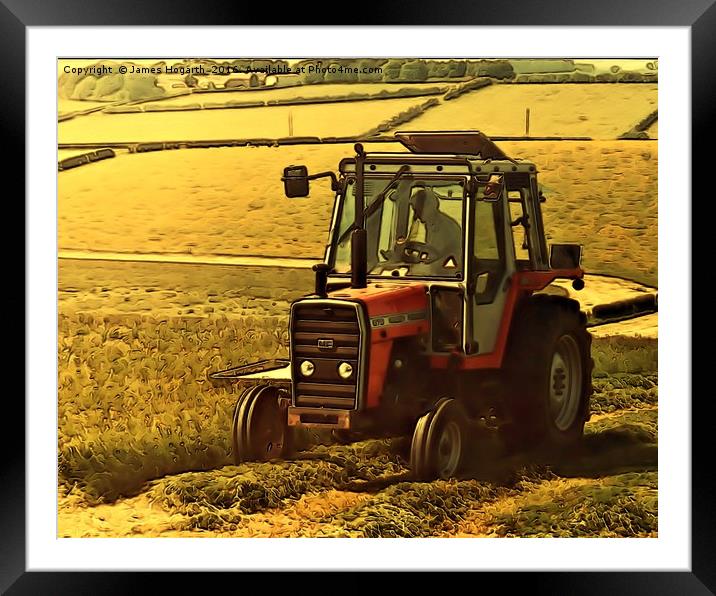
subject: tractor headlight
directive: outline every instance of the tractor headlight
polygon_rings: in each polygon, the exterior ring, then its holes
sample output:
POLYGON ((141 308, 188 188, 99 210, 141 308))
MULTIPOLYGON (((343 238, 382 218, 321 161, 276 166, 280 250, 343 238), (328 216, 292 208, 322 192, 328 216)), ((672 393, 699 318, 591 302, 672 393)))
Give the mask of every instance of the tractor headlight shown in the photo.
POLYGON ((353 372, 353 366, 346 362, 341 362, 338 367, 338 372, 339 376, 343 379, 348 379, 352 376, 353 372))
POLYGON ((300 366, 300 370, 301 374, 305 377, 309 377, 313 375, 315 371, 315 365, 310 361, 307 360, 302 362, 300 366))

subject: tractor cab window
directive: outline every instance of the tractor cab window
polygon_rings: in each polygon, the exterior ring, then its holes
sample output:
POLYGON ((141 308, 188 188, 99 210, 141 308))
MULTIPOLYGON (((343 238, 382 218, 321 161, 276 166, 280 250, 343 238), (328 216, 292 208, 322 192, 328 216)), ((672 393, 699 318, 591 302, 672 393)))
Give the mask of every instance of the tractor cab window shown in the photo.
POLYGON ((517 269, 542 269, 547 268, 547 253, 544 238, 541 233, 542 225, 541 213, 534 178, 525 173, 511 173, 506 176, 506 184, 515 254, 517 269))
MULTIPOLYGON (((463 237, 464 181, 460 179, 402 177, 386 192, 383 200, 376 200, 390 181, 390 177, 367 176, 364 180, 368 263, 368 275, 386 276, 433 277, 463 279, 463 237)), ((355 217, 354 183, 350 181, 340 211, 335 242, 333 265, 336 273, 350 273, 350 229, 355 217)))
POLYGON ((493 301, 501 282, 504 273, 506 260, 505 254, 504 221, 504 213, 502 201, 487 201, 478 193, 478 199, 475 204, 474 243, 473 270, 470 274, 474 276, 475 296, 477 304, 488 304, 493 301))
POLYGON ((528 232, 530 224, 529 219, 529 215, 525 207, 526 204, 521 190, 510 190, 508 192, 509 208, 511 220, 512 233, 514 245, 514 252, 518 269, 526 269, 530 268, 531 261, 530 252, 530 246, 528 232))

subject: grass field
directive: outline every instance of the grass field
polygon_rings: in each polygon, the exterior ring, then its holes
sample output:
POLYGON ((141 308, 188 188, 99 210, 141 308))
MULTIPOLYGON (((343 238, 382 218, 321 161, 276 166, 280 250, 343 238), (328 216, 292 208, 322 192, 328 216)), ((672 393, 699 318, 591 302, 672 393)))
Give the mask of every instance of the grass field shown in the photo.
POLYGON ((86 100, 75 100, 64 98, 58 98, 58 114, 64 114, 72 112, 81 112, 96 107, 111 105, 111 102, 105 102, 86 100))
POLYGON ((530 108, 530 135, 535 136, 587 136, 597 139, 614 139, 629 129, 657 107, 657 85, 647 84, 538 84, 492 85, 444 103, 420 116, 411 122, 410 130, 437 130, 458 128, 463 129, 477 128, 490 136, 512 136, 525 134, 525 109, 530 108))
POLYGON ((363 134, 378 123, 425 101, 423 97, 311 105, 261 107, 230 110, 184 111, 176 112, 156 112, 137 114, 115 114, 97 113, 72 119, 58 124, 58 143, 197 140, 248 138, 276 138, 289 136, 289 113, 293 117, 293 136, 354 136, 363 134))
MULTIPOLYGON (((230 420, 235 395, 230 389, 213 387, 206 380, 206 372, 265 357, 286 356, 287 338, 279 317, 155 317, 135 314, 64 313, 61 306, 58 343, 59 375, 59 476, 61 488, 60 533, 76 531, 83 525, 67 527, 62 520, 96 504, 142 494, 172 516, 171 531, 208 530, 246 536, 251 514, 270 515, 313 495, 323 495, 330 510, 337 492, 351 494, 340 511, 312 520, 318 524, 307 532, 321 535, 424 536, 446 532, 480 533, 470 522, 481 508, 534 494, 525 504, 496 512, 484 533, 502 535, 650 535, 656 532, 655 472, 656 434, 656 340, 595 339, 596 385, 593 410, 596 414, 582 447, 565 460, 534 465, 534 458, 506 459, 495 469, 479 461, 457 482, 418 484, 407 481, 406 439, 371 441, 350 446, 321 446, 322 438, 306 433, 299 443, 304 449, 294 461, 230 466, 230 420), (565 514, 552 529, 533 524, 534 506, 547 493, 545 483, 558 485, 566 500, 575 504, 576 519, 565 514), (579 510, 595 500, 614 518, 605 528, 578 523, 579 510), (635 505, 631 510, 620 507, 621 497, 635 505), (576 483, 568 478, 594 478, 576 483)), ((297 529, 276 524, 272 531, 296 536, 297 529)), ((120 532, 132 530, 129 522, 120 532)))
MULTIPOLYGON (((615 139, 656 108, 658 103, 657 84, 591 84, 548 84, 492 85, 447 102, 412 121, 411 128, 418 130, 455 129, 477 128, 493 136, 517 136, 525 134, 525 109, 530 108, 530 135, 535 136, 588 136, 598 139, 615 139)), ((146 141, 262 137, 274 138, 288 135, 288 111, 293 114, 295 135, 334 136, 365 133, 376 123, 415 104, 417 98, 407 99, 353 103, 347 108, 335 105, 259 108, 200 114, 177 112, 157 114, 137 120, 137 114, 95 114, 61 123, 59 129, 60 142, 117 141, 146 141), (383 106, 383 101, 395 102, 383 106), (350 122, 361 126, 349 127, 350 122)), ((137 109, 158 110, 186 106, 215 107, 233 102, 264 101, 374 93, 404 89, 450 88, 451 83, 428 82, 392 84, 379 83, 311 85, 271 89, 243 90, 215 93, 190 93, 164 99, 160 98, 139 105, 137 109)), ((102 103, 61 99, 59 113, 86 109, 102 103)))
POLYGON ((99 313, 103 315, 125 315, 129 314, 150 315, 157 318, 227 316, 287 316, 289 304, 292 300, 313 290, 314 278, 311 269, 283 269, 260 267, 208 266, 164 263, 141 263, 102 261, 84 261, 60 259, 58 263, 59 286, 58 291, 59 310, 64 314, 99 313))
MULTIPOLYGON (((349 145, 305 146, 197 149, 128 155, 64 172, 59 174, 58 229, 59 248, 67 249, 133 252, 322 257, 329 227, 333 197, 327 182, 314 182, 310 199, 286 200, 280 179, 284 165, 306 163, 312 173, 336 168, 339 160, 353 151, 349 145)), ((585 244, 584 264, 590 272, 620 275, 653 285, 657 283, 657 143, 621 141, 583 142, 500 142, 509 155, 532 160, 537 164, 547 200, 543 207, 548 240, 556 242, 578 241, 585 244)), ((379 146, 366 145, 369 151, 379 146)))

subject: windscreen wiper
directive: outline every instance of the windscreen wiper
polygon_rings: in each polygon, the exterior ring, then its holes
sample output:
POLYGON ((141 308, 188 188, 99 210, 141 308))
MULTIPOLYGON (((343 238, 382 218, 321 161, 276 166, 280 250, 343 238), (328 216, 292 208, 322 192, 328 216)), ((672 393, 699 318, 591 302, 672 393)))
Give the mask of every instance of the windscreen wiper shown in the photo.
MULTIPOLYGON (((365 219, 375 212, 385 200, 387 193, 402 176, 411 169, 406 165, 402 165, 393 177, 376 197, 374 201, 364 210, 364 219, 363 226, 365 223, 365 219)), ((347 238, 353 230, 357 229, 355 222, 353 222, 341 235, 336 244, 340 244, 347 239, 347 238)))

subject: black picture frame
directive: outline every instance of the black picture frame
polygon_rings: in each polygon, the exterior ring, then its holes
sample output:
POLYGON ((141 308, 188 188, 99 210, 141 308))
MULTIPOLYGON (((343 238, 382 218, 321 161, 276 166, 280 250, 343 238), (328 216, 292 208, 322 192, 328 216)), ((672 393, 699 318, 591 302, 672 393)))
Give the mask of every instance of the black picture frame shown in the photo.
MULTIPOLYGON (((92 3, 81 0, 4 0, 0 5, 0 42, 5 88, 2 117, 4 147, 13 148, 4 155, 5 174, 25 171, 26 28, 33 26, 240 25, 296 25, 301 18, 312 19, 311 24, 340 25, 348 17, 356 24, 377 25, 625 26, 690 26, 692 38, 692 165, 694 193, 702 188, 710 156, 706 143, 714 114, 716 79, 716 0, 606 0, 578 3, 571 0, 543 0, 539 2, 502 1, 493 3, 464 0, 440 4, 423 0, 395 4, 367 2, 337 8, 328 2, 296 11, 278 10, 267 12, 265 3, 253 5, 204 0, 198 4, 181 0, 148 2, 129 0, 92 3)), ((716 594, 716 521, 712 466, 712 397, 707 394, 692 402, 691 395, 677 396, 687 404, 691 400, 692 422, 692 563, 690 572, 564 572, 522 573, 493 578, 511 592, 589 594, 716 594)), ((0 500, 0 591, 11 594, 100 593, 107 594, 151 590, 156 581, 164 591, 178 587, 184 592, 204 590, 218 581, 203 574, 64 572, 26 572, 26 512, 25 453, 21 448, 11 452, 6 446, 0 467, 0 500)), ((19 391, 6 392, 3 413, 7 424, 24 435, 27 422, 19 391)), ((16 289, 25 278, 24 261, 16 258, 5 270, 16 289)), ((17 289, 9 298, 2 299, 6 307, 30 317, 17 289)), ((16 337, 25 337, 18 316, 5 321, 6 333, 16 337)), ((24 220, 24 211, 16 201, 16 221, 24 220)), ((12 439, 12 445, 23 445, 22 437, 12 439)), ((691 207, 687 189, 682 200, 691 207)), ((10 197, 6 195, 6 209, 12 210, 10 197)), ((701 198, 710 196, 704 185, 701 198)))

